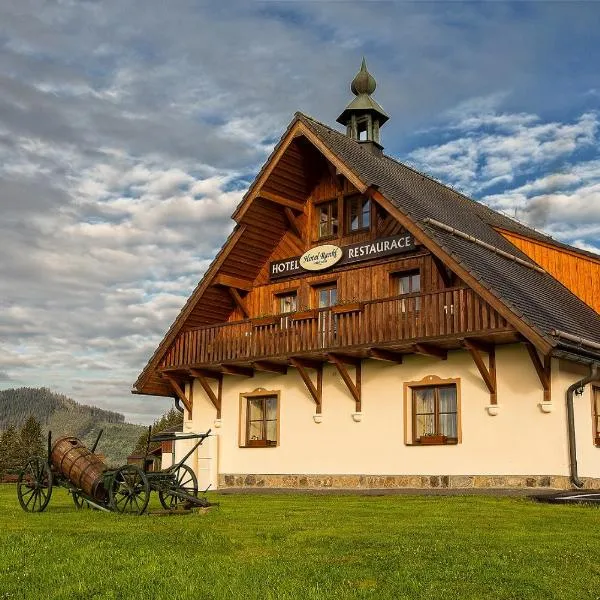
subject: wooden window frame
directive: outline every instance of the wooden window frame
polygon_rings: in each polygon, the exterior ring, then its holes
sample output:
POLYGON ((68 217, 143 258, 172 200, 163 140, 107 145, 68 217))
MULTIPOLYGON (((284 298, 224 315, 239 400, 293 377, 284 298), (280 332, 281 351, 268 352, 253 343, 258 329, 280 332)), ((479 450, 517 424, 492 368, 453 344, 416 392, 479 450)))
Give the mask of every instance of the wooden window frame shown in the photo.
POLYGON ((279 291, 274 293, 274 297, 275 309, 274 314, 288 315, 298 310, 298 305, 299 297, 298 288, 294 288, 283 291, 279 291), (286 296, 290 296, 294 295, 296 299, 296 308, 294 311, 290 311, 286 313, 281 312, 281 298, 286 296))
MULTIPOLYGON (((391 296, 410 295, 415 294, 419 294, 423 293, 422 279, 421 268, 417 266, 416 268, 404 270, 395 270, 390 272, 390 278, 391 296), (417 292, 411 291, 404 294, 399 294, 398 284, 398 280, 403 277, 412 276, 418 274, 419 276, 419 289, 417 292)), ((412 282, 411 285, 412 288, 412 282)))
POLYGON ((592 423, 593 444, 600 449, 600 386, 592 385, 591 388, 591 401, 592 423))
POLYGON ((445 446, 462 444, 462 433, 461 422, 462 418, 461 403, 461 382, 460 378, 451 378, 443 379, 434 375, 429 375, 418 381, 404 382, 404 444, 410 446, 440 445, 445 446), (415 439, 414 428, 413 389, 423 387, 443 387, 455 384, 456 390, 456 400, 457 438, 448 440, 434 444, 424 444, 415 439))
POLYGON ((312 304, 314 308, 318 310, 322 308, 330 308, 333 306, 337 305, 337 300, 339 299, 337 293, 339 291, 338 280, 337 278, 332 279, 311 284, 312 292, 312 304), (336 304, 328 307, 319 307, 319 292, 324 289, 333 289, 334 287, 336 290, 336 304))
POLYGON ((343 204, 344 230, 344 235, 351 235, 359 233, 369 232, 372 228, 373 224, 373 207, 374 203, 368 198, 360 194, 353 194, 344 197, 343 204), (366 226, 362 224, 363 211, 359 211, 359 219, 361 226, 356 229, 351 229, 351 212, 348 206, 350 202, 357 201, 361 202, 366 200, 369 204, 369 224, 366 226))
POLYGON ((267 390, 259 388, 251 392, 241 393, 239 396, 240 400, 239 407, 239 442, 238 444, 240 448, 274 448, 280 446, 280 426, 281 394, 280 390, 267 390), (276 444, 267 444, 266 439, 264 444, 253 443, 249 444, 247 439, 248 431, 248 403, 249 399, 258 398, 261 397, 265 398, 270 397, 275 397, 277 402, 276 415, 276 444))
MULTIPOLYGON (((338 238, 342 235, 343 215, 343 204, 340 200, 340 197, 335 198, 329 198, 313 202, 314 219, 315 225, 315 240, 319 242, 338 238), (333 206, 335 205, 337 209, 337 233, 332 233, 325 236, 320 236, 320 208, 325 204, 329 204, 333 206)), ((331 216, 331 211, 329 211, 329 216, 331 216)))

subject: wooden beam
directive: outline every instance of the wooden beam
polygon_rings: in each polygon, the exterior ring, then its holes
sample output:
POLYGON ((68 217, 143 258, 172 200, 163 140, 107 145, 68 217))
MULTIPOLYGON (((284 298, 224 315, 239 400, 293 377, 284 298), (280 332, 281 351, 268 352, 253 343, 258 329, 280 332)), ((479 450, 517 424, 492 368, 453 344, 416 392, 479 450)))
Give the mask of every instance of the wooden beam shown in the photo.
POLYGON ((484 353, 491 354, 494 350, 494 345, 474 338, 466 338, 462 341, 466 342, 476 349, 481 352, 486 352, 484 353))
POLYGON ((184 405, 188 412, 188 415, 191 415, 192 411, 192 405, 177 381, 167 374, 163 373, 162 377, 167 380, 175 393, 180 400, 184 405))
POLYGON ((221 285, 227 287, 234 288, 245 291, 251 291, 253 286, 253 281, 249 280, 224 274, 219 274, 214 278, 213 283, 215 285, 221 285))
POLYGON ((216 395, 208 382, 207 378, 202 371, 195 369, 190 369, 190 373, 198 380, 210 400, 216 409, 217 413, 216 419, 221 419, 222 393, 222 385, 223 377, 218 373, 211 377, 217 378, 218 386, 216 395))
POLYGON ((229 292, 235 303, 241 310, 245 318, 249 318, 249 313, 247 309, 246 305, 236 288, 232 287, 228 287, 227 289, 229 292))
POLYGON ((225 374, 242 376, 249 377, 254 377, 254 369, 250 367, 241 366, 237 365, 225 365, 221 364, 221 372, 225 374))
POLYGON ((288 359, 291 365, 295 367, 294 362, 298 363, 305 367, 305 368, 309 368, 317 370, 322 367, 324 361, 322 361, 301 357, 295 356, 288 359))
POLYGON ((551 359, 550 355, 544 356, 544 362, 542 363, 537 350, 533 344, 527 341, 524 344, 528 352, 541 384, 543 388, 543 398, 544 402, 549 402, 551 399, 551 359))
POLYGON ((257 194, 259 197, 274 203, 291 208, 291 209, 303 212, 304 208, 303 204, 297 201, 291 200, 273 192, 269 192, 262 190, 257 194))
POLYGON ((370 348, 368 352, 369 357, 376 360, 392 362, 399 364, 402 364, 403 360, 403 355, 400 353, 391 351, 386 349, 378 348, 370 348))
POLYGON ((443 281, 445 287, 452 287, 454 278, 454 275, 446 266, 436 255, 432 254, 431 257, 443 281))
POLYGON ((322 153, 325 158, 335 166, 337 172, 344 176, 360 193, 364 193, 369 187, 347 166, 345 162, 338 157, 322 140, 307 127, 300 122, 298 131, 298 135, 303 135, 322 153))
POLYGON ((323 373, 322 364, 318 362, 318 367, 309 367, 311 368, 315 368, 317 372, 317 382, 316 387, 313 383, 306 369, 307 369, 306 361, 302 361, 295 358, 290 358, 291 365, 297 369, 307 388, 316 405, 316 413, 319 414, 322 412, 322 377, 323 373))
POLYGON ((486 366, 481 355, 480 350, 467 339, 463 343, 471 355, 490 393, 490 404, 494 405, 497 404, 497 387, 496 374, 495 353, 495 349, 493 346, 488 354, 489 358, 489 367, 486 366))
POLYGON ((328 353, 328 358, 332 361, 336 359, 344 363, 354 366, 360 365, 363 360, 359 357, 352 355, 345 354, 340 352, 336 352, 334 353, 328 353))
POLYGON ((328 354, 328 356, 336 367, 348 389, 354 398, 356 408, 356 412, 361 412, 362 405, 361 400, 361 361, 355 364, 355 383, 352 379, 346 367, 346 365, 342 358, 334 354, 328 354))
POLYGON ((297 238, 303 243, 302 237, 302 233, 298 226, 296 222, 296 217, 293 212, 292 209, 286 206, 284 209, 284 213, 292 231, 297 238))
POLYGON ((331 162, 327 160, 326 162, 328 170, 333 181, 338 191, 343 191, 343 182, 340 176, 340 174, 336 168, 331 162))
POLYGON ((425 344, 422 343, 418 344, 414 344, 410 349, 415 353, 440 359, 443 360, 447 360, 447 350, 434 346, 430 344, 425 344))
POLYGON ((285 365, 280 365, 280 364, 267 361, 258 361, 251 363, 253 367, 257 371, 269 372, 286 375, 289 368, 285 365))

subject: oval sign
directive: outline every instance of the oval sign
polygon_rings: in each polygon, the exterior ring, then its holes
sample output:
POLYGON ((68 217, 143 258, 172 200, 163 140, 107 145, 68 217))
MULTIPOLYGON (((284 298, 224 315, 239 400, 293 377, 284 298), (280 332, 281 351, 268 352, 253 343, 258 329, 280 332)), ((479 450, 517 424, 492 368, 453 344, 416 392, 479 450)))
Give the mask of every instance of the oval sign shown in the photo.
POLYGON ((322 245, 313 248, 304 253, 299 260, 300 267, 306 270, 313 271, 317 271, 326 269, 337 263, 342 257, 342 250, 340 247, 333 245, 322 245))

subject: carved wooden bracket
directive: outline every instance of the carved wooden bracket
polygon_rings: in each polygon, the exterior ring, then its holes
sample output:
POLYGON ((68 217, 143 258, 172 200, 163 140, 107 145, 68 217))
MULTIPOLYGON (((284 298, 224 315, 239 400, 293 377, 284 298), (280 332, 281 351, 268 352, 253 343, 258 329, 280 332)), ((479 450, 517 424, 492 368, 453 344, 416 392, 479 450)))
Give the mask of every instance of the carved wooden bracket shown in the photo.
POLYGON ((464 347, 469 351, 490 393, 490 404, 493 405, 497 404, 497 389, 496 372, 495 349, 494 345, 484 343, 471 339, 465 339, 463 342, 464 347), (488 360, 489 366, 486 366, 480 352, 486 352, 488 355, 488 360))
POLYGON ((371 348, 368 352, 370 358, 378 360, 383 361, 393 362, 398 364, 402 364, 403 360, 403 356, 401 353, 392 351, 382 348, 371 348))
POLYGON ((447 350, 438 347, 431 344, 426 344, 423 343, 419 344, 414 344, 411 348, 414 353, 420 354, 436 358, 443 360, 447 360, 447 350))
POLYGON ((284 209, 284 213, 290 227, 291 231, 297 239, 302 246, 304 243, 302 237, 302 233, 296 222, 296 217, 292 209, 286 206, 284 209))
MULTIPOLYGON (((188 419, 192 419, 192 406, 193 408, 192 397, 188 398, 176 380, 163 372, 162 377, 168 381, 171 387, 177 396, 184 405, 188 413, 188 419)), ((190 393, 192 389, 190 385, 190 393)))
POLYGON ((249 318, 249 313, 247 309, 246 305, 244 301, 241 297, 237 289, 233 287, 228 287, 227 289, 233 299, 235 303, 241 310, 245 318, 249 318))
POLYGON ((290 358, 290 364, 297 369, 307 388, 316 405, 316 413, 319 414, 322 412, 322 390, 323 368, 321 363, 317 363, 295 358, 290 358), (317 379, 316 386, 312 381, 307 369, 308 367, 317 371, 317 379))
POLYGON ((269 372, 286 375, 288 369, 286 365, 282 365, 280 364, 267 361, 258 361, 251 363, 253 368, 257 371, 269 372))
POLYGON ((356 412, 360 413, 362 408, 361 393, 361 366, 362 362, 360 358, 344 356, 331 353, 327 355, 330 361, 334 364, 355 401, 356 407, 356 412), (347 363, 355 367, 355 381, 353 381, 346 367, 347 363))
POLYGON ((550 355, 545 355, 543 363, 542 363, 537 350, 533 344, 527 341, 526 340, 525 344, 543 389, 543 402, 551 402, 551 359, 550 355))
POLYGON ((451 287, 454 282, 454 275, 438 257, 432 254, 431 257, 441 277, 445 287, 451 287))
POLYGON ((303 213, 304 207, 302 203, 289 199, 274 193, 261 190, 258 194, 258 196, 264 199, 277 204, 288 207, 303 213))
POLYGON ((247 377, 254 377, 254 369, 250 367, 241 366, 235 365, 221 365, 221 369, 222 373, 231 375, 235 375, 247 377))
POLYGON ((222 397, 222 390, 223 376, 219 373, 209 373, 197 370, 198 369, 190 369, 189 373, 198 380, 210 400, 216 409, 217 413, 216 419, 221 419, 222 397), (208 381, 208 378, 216 379, 218 383, 217 389, 217 393, 214 392, 208 381))

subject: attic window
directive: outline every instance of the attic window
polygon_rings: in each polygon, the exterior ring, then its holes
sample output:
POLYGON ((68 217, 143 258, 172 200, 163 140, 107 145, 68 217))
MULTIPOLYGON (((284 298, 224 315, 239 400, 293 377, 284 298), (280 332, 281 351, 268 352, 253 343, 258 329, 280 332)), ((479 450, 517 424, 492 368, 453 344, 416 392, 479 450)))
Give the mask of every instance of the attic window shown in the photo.
POLYGON ((345 200, 346 230, 349 233, 369 229, 370 223, 371 204, 370 199, 360 196, 351 196, 345 200))
POLYGON ((338 200, 332 200, 320 204, 316 206, 317 219, 318 235, 318 239, 333 237, 338 235, 338 200))

